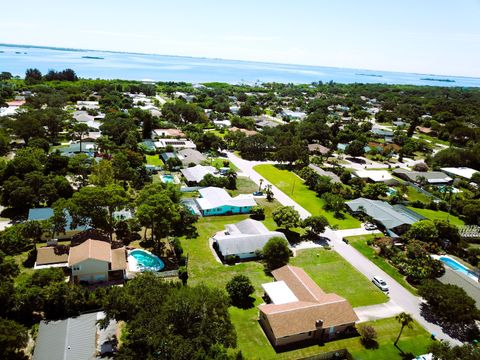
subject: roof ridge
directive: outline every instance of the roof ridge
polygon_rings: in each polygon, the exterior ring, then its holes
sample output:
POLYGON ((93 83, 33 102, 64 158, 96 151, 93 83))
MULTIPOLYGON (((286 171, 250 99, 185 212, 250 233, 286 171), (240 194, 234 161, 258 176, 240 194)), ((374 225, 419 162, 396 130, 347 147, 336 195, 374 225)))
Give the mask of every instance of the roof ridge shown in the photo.
MULTIPOLYGON (((313 297, 315 299, 319 302, 319 300, 306 284, 300 278, 294 270, 294 267, 287 265, 288 268, 291 269, 291 270, 295 276, 300 282, 307 290, 313 297)), ((297 268, 300 269, 302 268, 297 268)))

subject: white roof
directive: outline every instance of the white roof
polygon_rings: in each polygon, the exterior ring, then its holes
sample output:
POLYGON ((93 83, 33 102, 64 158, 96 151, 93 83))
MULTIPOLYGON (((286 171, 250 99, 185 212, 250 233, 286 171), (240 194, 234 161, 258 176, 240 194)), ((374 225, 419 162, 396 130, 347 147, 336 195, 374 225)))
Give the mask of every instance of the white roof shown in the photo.
POLYGON ((384 170, 358 170, 355 172, 358 177, 363 178, 367 178, 375 182, 380 182, 387 181, 393 179, 391 175, 388 171, 384 170))
POLYGON ((252 195, 241 194, 236 197, 232 198, 225 189, 216 187, 208 187, 199 190, 201 198, 196 199, 199 206, 202 210, 217 208, 226 205, 238 207, 251 207, 257 205, 252 195))
POLYGON ((212 166, 208 166, 196 165, 196 166, 183 169, 181 169, 181 171, 185 178, 190 182, 196 182, 198 183, 208 174, 214 175, 217 170, 213 167, 212 166))
POLYGON ((441 168, 441 170, 451 174, 459 176, 470 180, 474 173, 478 172, 480 171, 471 168, 465 167, 443 167, 445 168, 441 168))
POLYGON ((154 142, 155 147, 160 148, 164 148, 170 145, 174 148, 183 149, 189 148, 194 149, 196 149, 196 146, 192 141, 184 139, 159 139, 158 141, 154 142))
POLYGON ((272 302, 272 303, 277 305, 282 304, 290 303, 299 301, 298 299, 283 280, 279 281, 262 284, 262 287, 272 302))

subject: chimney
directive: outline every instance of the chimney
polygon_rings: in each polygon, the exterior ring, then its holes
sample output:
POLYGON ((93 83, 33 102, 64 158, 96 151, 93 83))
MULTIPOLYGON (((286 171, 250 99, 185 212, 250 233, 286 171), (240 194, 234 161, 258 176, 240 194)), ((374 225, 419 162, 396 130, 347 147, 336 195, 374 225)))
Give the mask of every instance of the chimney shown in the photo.
POLYGON ((317 330, 318 328, 322 328, 323 326, 323 320, 321 319, 317 320, 316 321, 316 326, 317 330))

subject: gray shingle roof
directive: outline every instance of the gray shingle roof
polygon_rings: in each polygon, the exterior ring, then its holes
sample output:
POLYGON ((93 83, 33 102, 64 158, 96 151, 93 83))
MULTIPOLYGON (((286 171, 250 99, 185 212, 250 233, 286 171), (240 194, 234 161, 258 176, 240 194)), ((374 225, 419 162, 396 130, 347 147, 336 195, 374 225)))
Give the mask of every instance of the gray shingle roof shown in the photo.
POLYGON ((96 325, 97 317, 97 313, 92 313, 79 316, 75 318, 69 318, 65 320, 48 322, 42 321, 40 324, 33 357, 33 360, 63 360, 96 359, 96 335, 97 329, 96 325))
POLYGON ((188 182, 194 182, 198 183, 199 182, 208 174, 214 174, 216 170, 213 166, 208 166, 196 165, 196 166, 189 168, 181 169, 181 172, 188 182))
POLYGON ((393 174, 406 180, 410 180, 410 181, 414 182, 418 181, 418 178, 422 177, 426 179, 430 183, 446 183, 452 181, 453 179, 444 173, 439 171, 431 171, 427 172, 411 171, 403 169, 393 169, 393 174))
POLYGON ((275 231, 269 231, 261 222, 251 219, 247 219, 234 224, 225 225, 226 231, 218 233, 214 236, 214 241, 216 241, 218 245, 220 253, 224 256, 240 254, 251 253, 262 249, 265 244, 273 237, 280 237, 286 240, 286 236, 283 233, 275 231))
POLYGON ((345 203, 352 211, 357 212, 362 211, 384 226, 387 229, 392 229, 405 224, 412 224, 418 221, 411 216, 407 216, 404 212, 397 211, 396 209, 386 202, 378 200, 374 200, 363 198, 359 198, 345 203))

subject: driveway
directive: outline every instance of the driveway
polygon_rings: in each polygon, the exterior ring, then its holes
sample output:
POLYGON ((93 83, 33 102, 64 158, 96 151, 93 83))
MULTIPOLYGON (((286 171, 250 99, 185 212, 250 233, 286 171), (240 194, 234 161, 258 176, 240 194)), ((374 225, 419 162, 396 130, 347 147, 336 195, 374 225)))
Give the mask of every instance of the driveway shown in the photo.
MULTIPOLYGON (((369 279, 376 275, 381 276, 388 283, 390 291, 389 296, 392 303, 401 308, 408 313, 430 333, 435 334, 437 338, 448 341, 459 346, 461 342, 448 336, 438 325, 429 322, 422 317, 420 313, 421 298, 417 297, 412 294, 391 277, 351 246, 342 241, 343 236, 359 235, 364 234, 366 230, 362 228, 335 231, 328 228, 321 236, 330 239, 330 246, 360 272, 369 279)), ((265 184, 271 184, 257 173, 253 168, 256 165, 265 163, 266 162, 250 161, 242 159, 232 153, 228 153, 229 160, 243 172, 249 176, 255 183, 259 184, 262 178, 265 184)), ((283 206, 292 206, 300 213, 301 219, 310 216, 309 212, 299 205, 288 196, 271 183, 274 196, 283 206)), ((365 316, 373 316, 372 313, 365 310, 365 316)), ((379 310, 378 315, 383 311, 388 315, 390 310, 379 310)), ((313 244, 308 244, 312 247, 313 244)))
POLYGON ((360 320, 359 322, 373 321, 385 318, 393 317, 404 311, 402 307, 398 305, 392 300, 386 302, 386 303, 368 306, 354 308, 355 313, 356 313, 360 320))

